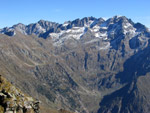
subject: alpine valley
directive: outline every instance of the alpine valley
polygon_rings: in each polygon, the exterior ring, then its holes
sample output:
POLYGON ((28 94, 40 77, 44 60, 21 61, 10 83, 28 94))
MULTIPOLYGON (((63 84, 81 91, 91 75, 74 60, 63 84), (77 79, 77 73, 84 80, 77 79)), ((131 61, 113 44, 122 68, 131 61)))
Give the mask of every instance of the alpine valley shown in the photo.
MULTIPOLYGON (((150 113, 150 38, 150 32, 148 28, 140 23, 136 23, 124 16, 115 16, 106 20, 102 18, 86 17, 82 19, 77 19, 73 21, 67 21, 63 24, 41 20, 36 23, 25 25, 20 23, 13 26, 0 29, 0 74, 8 80, 11 84, 20 89, 24 93, 40 101, 40 110, 35 110, 42 113, 68 113, 72 112, 81 113, 150 113)), ((0 94, 0 100, 2 98, 0 94)), ((22 112, 26 113, 26 111, 22 112)))

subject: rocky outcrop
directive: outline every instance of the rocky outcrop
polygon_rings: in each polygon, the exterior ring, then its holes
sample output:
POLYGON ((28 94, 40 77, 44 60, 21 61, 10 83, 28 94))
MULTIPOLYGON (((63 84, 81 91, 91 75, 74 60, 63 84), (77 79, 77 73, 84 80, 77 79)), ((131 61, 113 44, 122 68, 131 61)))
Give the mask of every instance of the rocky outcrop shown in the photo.
MULTIPOLYGON (((57 24, 49 22, 46 22, 42 20, 37 23, 26 26, 21 24, 12 27, 16 34, 12 37, 5 35, 10 28, 0 30, 1 34, 0 35, 0 74, 6 78, 28 94, 35 98, 38 98, 42 103, 42 107, 46 108, 55 109, 56 112, 51 111, 53 113, 57 113, 59 108, 64 110, 82 113, 95 113, 99 110, 100 113, 105 112, 110 112, 114 111, 115 113, 120 112, 133 111, 138 113, 136 107, 132 106, 133 105, 138 106, 138 110, 139 112, 141 107, 144 111, 140 113, 147 113, 150 99, 148 95, 150 95, 149 90, 150 83, 148 85, 149 78, 145 77, 150 71, 149 55, 150 45, 149 41, 150 39, 150 33, 144 25, 140 24, 136 24, 129 19, 123 16, 115 16, 107 20, 101 18, 97 19, 92 17, 85 18, 67 22, 63 24, 57 24)), ((46 112, 41 113, 51 113, 46 109, 46 112)), ((5 93, 2 92, 3 98, 5 93)))
POLYGON ((24 94, 18 89, 10 83, 4 78, 0 75, 0 113, 39 113, 39 101, 35 101, 32 97, 27 96, 24 94))

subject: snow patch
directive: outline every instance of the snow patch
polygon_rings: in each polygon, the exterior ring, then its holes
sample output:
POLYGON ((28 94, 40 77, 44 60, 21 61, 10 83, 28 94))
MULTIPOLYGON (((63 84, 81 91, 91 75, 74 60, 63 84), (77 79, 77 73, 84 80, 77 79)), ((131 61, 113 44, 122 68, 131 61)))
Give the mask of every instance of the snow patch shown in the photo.
POLYGON ((47 31, 38 24, 37 27, 37 33, 41 33, 42 32, 43 33, 47 31))
POLYGON ((54 46, 59 46, 63 44, 66 40, 71 39, 79 40, 81 37, 82 36, 85 34, 86 30, 85 29, 87 28, 83 27, 73 27, 72 29, 64 30, 63 30, 59 33, 50 33, 50 37, 51 37, 54 43, 54 46))
POLYGON ((99 31, 100 27, 97 25, 93 27, 92 30, 92 31, 97 32, 99 31))
POLYGON ((95 39, 91 40, 87 42, 86 42, 83 44, 87 44, 99 41, 99 39, 95 39))
POLYGON ((91 27, 91 31, 95 34, 93 35, 97 38, 103 38, 105 41, 107 38, 107 31, 100 32, 100 29, 105 30, 107 30, 106 24, 103 24, 99 26, 97 25, 95 25, 92 29, 91 27))
POLYGON ((98 37, 96 38, 100 37, 100 33, 98 31, 96 34, 95 32, 95 37, 98 37))
POLYGON ((124 34, 128 33, 135 34, 136 33, 136 29, 129 23, 125 23, 123 27, 124 27, 124 34))
POLYGON ((94 21, 90 20, 91 21, 87 21, 89 22, 83 26, 87 27, 90 27, 94 21))
POLYGON ((129 23, 125 23, 123 27, 126 28, 131 27, 133 26, 129 23))
POLYGON ((121 15, 117 15, 114 17, 118 18, 123 17, 121 15))
POLYGON ((96 34, 95 32, 95 37, 99 38, 103 38, 107 37, 107 33, 103 33, 97 32, 96 34))
POLYGON ((68 26, 69 22, 65 22, 63 25, 64 27, 68 26))
POLYGON ((94 35, 96 36, 94 37, 101 38, 106 38, 107 36, 107 32, 103 33, 97 32, 96 31, 94 35))
POLYGON ((108 41, 105 46, 99 47, 96 48, 100 50, 105 50, 110 48, 110 43, 108 41))

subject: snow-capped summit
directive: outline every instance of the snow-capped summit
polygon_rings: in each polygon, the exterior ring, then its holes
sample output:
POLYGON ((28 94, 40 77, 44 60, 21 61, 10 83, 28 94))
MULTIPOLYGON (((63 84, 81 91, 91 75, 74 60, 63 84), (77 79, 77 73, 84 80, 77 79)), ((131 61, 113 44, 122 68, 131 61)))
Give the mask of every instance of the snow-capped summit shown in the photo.
MULTIPOLYGON (((130 19, 124 16, 115 16, 106 20, 102 18, 89 17, 85 17, 81 19, 76 19, 72 21, 67 21, 62 24, 60 24, 53 22, 42 20, 41 20, 36 23, 25 25, 20 23, 13 26, 9 28, 4 28, 0 30, 0 34, 1 33, 11 36, 14 36, 16 33, 16 31, 20 32, 25 35, 31 35, 31 34, 35 35, 39 37, 48 38, 52 39, 53 43, 53 45, 58 46, 62 45, 66 42, 70 40, 72 40, 72 44, 75 41, 79 41, 83 39, 87 39, 90 41, 84 43, 88 44, 92 42, 99 41, 100 41, 105 45, 104 43, 106 43, 107 47, 114 46, 117 42, 117 45, 123 39, 128 37, 128 41, 136 36, 139 41, 142 41, 139 43, 146 43, 147 39, 143 40, 143 37, 140 36, 149 37, 150 37, 150 31, 143 25, 139 23, 135 23, 130 19)), ((133 41, 129 41, 133 43, 135 42, 133 41)), ((106 47, 102 47, 102 48, 106 48, 106 47)))

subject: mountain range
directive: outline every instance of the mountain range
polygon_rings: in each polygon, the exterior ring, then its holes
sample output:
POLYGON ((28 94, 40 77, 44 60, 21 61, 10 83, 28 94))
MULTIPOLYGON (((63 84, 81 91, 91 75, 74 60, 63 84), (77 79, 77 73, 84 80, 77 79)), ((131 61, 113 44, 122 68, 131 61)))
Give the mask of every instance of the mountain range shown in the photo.
MULTIPOLYGON (((13 26, 0 29, 0 75, 2 75, 10 81, 14 85, 19 88, 25 93, 41 101, 41 105, 43 109, 62 109, 78 113, 150 113, 150 82, 149 84, 150 76, 150 52, 150 32, 148 28, 140 23, 136 23, 124 16, 115 16, 106 20, 102 18, 88 17, 71 21, 67 21, 63 24, 41 20, 36 23, 25 25, 20 23, 13 26)), ((44 113, 44 110, 40 111, 44 113)))

